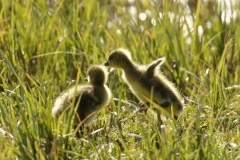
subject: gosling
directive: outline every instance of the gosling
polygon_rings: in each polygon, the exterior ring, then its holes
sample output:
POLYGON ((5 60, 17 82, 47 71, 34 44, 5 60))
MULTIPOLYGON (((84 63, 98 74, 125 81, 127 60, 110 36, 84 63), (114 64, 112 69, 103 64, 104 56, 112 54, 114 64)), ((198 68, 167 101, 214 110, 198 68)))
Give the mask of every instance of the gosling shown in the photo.
MULTIPOLYGON (((84 126, 89 126, 96 118, 99 111, 110 103, 111 95, 110 89, 106 86, 106 83, 108 78, 107 71, 106 67, 98 65, 94 65, 89 68, 87 73, 88 75, 86 79, 84 80, 88 80, 89 84, 75 86, 63 92, 56 100, 53 107, 52 112, 52 116, 56 118, 66 109, 69 111, 71 107, 77 107, 76 112, 73 124, 75 129, 79 124, 83 122, 84 126), (75 97, 74 105, 72 105, 73 100, 75 97)), ((81 128, 81 130, 83 126, 82 124, 81 128)))
POLYGON ((165 77, 164 74, 159 71, 159 67, 164 63, 165 58, 160 58, 154 61, 147 66, 139 65, 131 60, 132 58, 130 52, 124 49, 120 48, 111 52, 106 63, 103 65, 122 69, 122 77, 129 87, 132 92, 140 101, 144 103, 149 104, 151 100, 158 105, 167 111, 171 116, 172 114, 176 120, 179 116, 183 110, 184 106, 182 102, 182 98, 174 84, 165 77), (172 102, 172 107, 171 105, 172 102))

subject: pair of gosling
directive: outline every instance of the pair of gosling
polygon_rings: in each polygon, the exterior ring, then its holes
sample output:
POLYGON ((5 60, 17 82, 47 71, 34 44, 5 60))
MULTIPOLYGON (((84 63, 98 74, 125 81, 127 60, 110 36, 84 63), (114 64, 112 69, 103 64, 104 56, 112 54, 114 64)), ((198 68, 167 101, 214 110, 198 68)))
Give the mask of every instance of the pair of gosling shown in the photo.
MULTIPOLYGON (((130 52, 124 49, 120 48, 111 52, 106 63, 103 65, 121 69, 123 74, 122 76, 124 80, 128 85, 133 94, 143 103, 148 103, 152 102, 160 106, 164 109, 170 114, 174 116, 174 118, 178 118, 179 114, 183 111, 183 107, 182 98, 175 86, 159 71, 159 67, 161 66, 165 59, 164 58, 160 58, 154 61, 147 66, 139 65, 132 61, 130 52)), ((89 84, 83 85, 78 85, 77 87, 73 87, 69 89, 64 92, 56 99, 52 112, 53 117, 58 117, 65 108, 65 106, 69 108, 72 107, 77 107, 77 109, 74 121, 74 126, 76 126, 81 122, 86 126, 90 125, 96 117, 98 112, 103 108, 109 104, 111 98, 111 94, 110 90, 106 85, 107 80, 108 76, 107 70, 104 66, 98 65, 92 65, 88 70, 88 80, 89 84), (75 104, 73 105, 71 104, 74 98, 75 96, 75 104)))

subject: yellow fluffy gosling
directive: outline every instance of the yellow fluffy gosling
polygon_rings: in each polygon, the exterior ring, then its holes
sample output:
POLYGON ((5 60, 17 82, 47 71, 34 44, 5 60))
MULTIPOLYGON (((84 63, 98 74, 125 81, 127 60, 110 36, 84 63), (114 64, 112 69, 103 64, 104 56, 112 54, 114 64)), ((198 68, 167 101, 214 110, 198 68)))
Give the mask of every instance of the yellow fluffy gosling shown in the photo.
POLYGON ((135 96, 141 101, 148 104, 150 99, 155 103, 156 103, 163 108, 172 115, 173 114, 176 120, 183 109, 182 97, 179 93, 177 89, 172 82, 171 82, 159 71, 159 67, 161 66, 165 59, 166 58, 160 58, 154 61, 146 66, 136 64, 132 59, 130 52, 124 49, 120 48, 111 52, 105 65, 105 66, 109 66, 122 69, 123 73, 122 77, 128 85, 135 96), (172 102, 172 107, 170 106, 172 102))
POLYGON ((104 107, 108 105, 110 101, 111 95, 111 93, 109 89, 106 85, 108 75, 106 67, 98 65, 94 65, 89 68, 87 73, 88 75, 87 81, 88 79, 89 84, 75 86, 63 92, 56 100, 53 107, 52 112, 52 116, 56 118, 57 117, 61 114, 61 112, 68 108, 68 111, 70 107, 76 107, 77 104, 77 112, 75 116, 74 123, 74 127, 76 127, 80 122, 84 120, 84 126, 87 126, 91 124, 96 117, 98 112, 104 107), (75 101, 73 106, 72 104, 73 100, 75 95, 75 101))

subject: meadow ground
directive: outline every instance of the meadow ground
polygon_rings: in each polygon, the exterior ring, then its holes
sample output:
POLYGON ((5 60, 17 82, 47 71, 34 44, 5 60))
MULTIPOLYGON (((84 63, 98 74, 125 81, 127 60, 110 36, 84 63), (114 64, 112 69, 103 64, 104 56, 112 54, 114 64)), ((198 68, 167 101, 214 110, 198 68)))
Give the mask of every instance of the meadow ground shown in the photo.
POLYGON ((66 0, 10 1, 0 0, 0 148, 0 159, 174 159, 240 159, 240 88, 239 84, 240 80, 240 15, 239 4, 230 5, 230 10, 224 2, 220 4, 214 1, 198 1, 190 0, 186 3, 174 2, 166 0, 160 1, 144 0, 140 1, 90 0, 66 0), (170 80, 174 82, 185 98, 186 107, 184 112, 177 122, 169 118, 164 121, 165 127, 165 136, 159 132, 155 113, 150 109, 146 114, 133 112, 139 101, 131 93, 121 78, 121 72, 116 69, 109 74, 109 80, 107 84, 111 89, 114 97, 108 107, 101 111, 95 124, 91 130, 85 130, 82 138, 78 139, 68 134, 72 132, 69 120, 68 124, 59 123, 51 117, 51 111, 54 100, 63 90, 78 83, 86 83, 84 80, 87 67, 93 64, 103 64, 106 60, 109 53, 120 46, 130 50, 135 61, 142 64, 146 64, 160 57, 167 57, 162 70, 170 80))

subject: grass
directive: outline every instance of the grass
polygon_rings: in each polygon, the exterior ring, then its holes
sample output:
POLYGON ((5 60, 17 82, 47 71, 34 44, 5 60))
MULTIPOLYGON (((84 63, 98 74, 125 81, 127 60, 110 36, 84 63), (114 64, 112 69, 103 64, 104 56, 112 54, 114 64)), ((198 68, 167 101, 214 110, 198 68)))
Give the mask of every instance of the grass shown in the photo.
POLYGON ((240 80, 240 40, 238 35, 240 28, 239 4, 232 5, 232 11, 236 16, 228 20, 223 20, 223 10, 227 8, 227 4, 218 5, 215 1, 194 3, 194 0, 184 4, 164 0, 164 3, 147 0, 139 2, 115 1, 104 0, 100 1, 91 0, 73 1, 30 1, 8 1, 0 0, 0 7, 0 101, 0 159, 239 159, 240 141, 240 89, 239 84, 240 80), (51 113, 53 102, 60 92, 73 85, 79 80, 79 83, 84 83, 86 68, 92 64, 103 64, 110 52, 120 46, 130 50, 134 60, 142 64, 146 64, 160 57, 167 57, 162 69, 169 79, 174 82, 186 99, 186 108, 179 120, 182 129, 176 128, 176 122, 169 119, 165 119, 165 135, 159 132, 155 113, 150 110, 145 114, 133 112, 138 101, 131 93, 121 78, 121 71, 115 70, 110 73, 108 83, 116 100, 112 99, 110 105, 101 112, 91 131, 86 130, 84 136, 78 140, 70 135, 71 128, 53 119, 51 113), (145 13, 147 19, 139 20, 140 13, 145 13), (191 18, 193 23, 188 23, 191 18))

